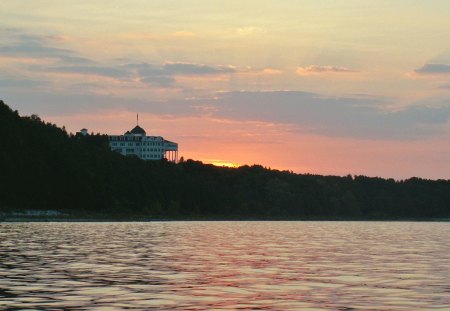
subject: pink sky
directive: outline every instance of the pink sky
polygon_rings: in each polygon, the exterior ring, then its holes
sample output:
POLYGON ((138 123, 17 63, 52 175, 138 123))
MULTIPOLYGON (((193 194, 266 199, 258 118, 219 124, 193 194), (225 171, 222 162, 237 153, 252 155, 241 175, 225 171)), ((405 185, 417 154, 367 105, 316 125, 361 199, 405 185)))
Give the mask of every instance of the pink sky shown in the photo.
MULTIPOLYGON (((295 172, 330 175, 368 175, 402 179, 414 176, 421 176, 427 178, 447 178, 450 174, 450 169, 447 165, 450 151, 449 137, 400 141, 328 137, 321 135, 296 133, 291 126, 265 122, 224 120, 207 117, 181 117, 161 116, 141 113, 139 117, 141 126, 145 128, 148 135, 162 135, 167 139, 171 139, 180 143, 180 156, 210 163, 258 164, 275 169, 290 170, 295 172)), ((96 133, 121 134, 135 125, 136 115, 127 111, 116 111, 98 115, 77 114, 68 116, 47 116, 59 125, 66 124, 69 131, 74 132, 84 127, 96 133)))
POLYGON ((346 175, 350 174, 402 178, 413 176, 450 179, 450 124, 450 43, 448 39, 450 1, 438 0, 431 3, 418 0, 340 1, 234 1, 134 1, 76 1, 61 0, 56 3, 45 0, 0 2, 0 99, 23 114, 36 114, 73 132, 85 127, 94 132, 120 134, 134 126, 136 113, 140 113, 140 122, 150 135, 159 135, 179 143, 180 155, 202 161, 242 164, 255 164, 302 173, 346 175))

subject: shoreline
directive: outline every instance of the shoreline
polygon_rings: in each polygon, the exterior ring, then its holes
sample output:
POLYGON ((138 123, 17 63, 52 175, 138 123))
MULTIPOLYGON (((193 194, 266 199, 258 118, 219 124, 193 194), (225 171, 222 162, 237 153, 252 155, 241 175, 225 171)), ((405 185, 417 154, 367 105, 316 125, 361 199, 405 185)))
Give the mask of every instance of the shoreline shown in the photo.
POLYGON ((450 218, 426 218, 422 219, 412 218, 399 219, 365 218, 358 219, 354 218, 319 218, 285 219, 270 219, 248 218, 235 219, 227 218, 186 218, 172 219, 164 218, 160 219, 156 218, 117 219, 111 218, 27 218, 8 217, 4 218, 0 218, 0 223, 16 223, 49 222, 60 222, 87 223, 104 222, 102 223, 111 222, 186 222, 190 221, 195 222, 309 222, 386 222, 450 222, 450 218))

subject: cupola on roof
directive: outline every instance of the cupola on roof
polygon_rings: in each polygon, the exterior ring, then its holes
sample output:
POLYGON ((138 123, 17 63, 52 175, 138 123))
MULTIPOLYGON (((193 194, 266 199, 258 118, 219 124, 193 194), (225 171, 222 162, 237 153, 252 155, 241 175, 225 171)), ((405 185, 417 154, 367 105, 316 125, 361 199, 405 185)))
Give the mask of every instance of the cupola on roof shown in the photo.
POLYGON ((130 132, 131 134, 140 135, 146 135, 146 134, 145 130, 138 125, 134 127, 130 132))

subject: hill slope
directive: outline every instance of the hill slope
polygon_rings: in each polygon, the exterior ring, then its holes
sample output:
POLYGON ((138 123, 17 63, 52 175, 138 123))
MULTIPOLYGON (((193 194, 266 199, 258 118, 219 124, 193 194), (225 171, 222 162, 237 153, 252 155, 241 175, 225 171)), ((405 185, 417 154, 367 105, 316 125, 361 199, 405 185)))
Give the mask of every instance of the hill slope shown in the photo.
POLYGON ((237 169, 215 167, 190 160, 177 164, 161 161, 144 161, 134 158, 126 158, 109 150, 106 135, 70 136, 63 130, 50 123, 45 123, 36 116, 21 117, 0 100, 0 182, 0 211, 37 210, 58 210, 75 217, 134 219, 163 218, 230 219, 302 219, 309 218, 332 219, 399 219, 450 218, 450 181, 442 180, 435 181, 416 178, 400 181, 361 176, 347 177, 304 175, 267 169, 260 166, 244 166, 237 169))

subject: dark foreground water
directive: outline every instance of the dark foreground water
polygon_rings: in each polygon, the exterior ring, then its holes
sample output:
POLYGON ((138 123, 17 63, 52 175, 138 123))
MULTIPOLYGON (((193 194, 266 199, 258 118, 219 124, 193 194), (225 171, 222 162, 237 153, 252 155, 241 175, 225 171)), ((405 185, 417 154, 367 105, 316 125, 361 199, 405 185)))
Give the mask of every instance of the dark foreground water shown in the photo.
POLYGON ((450 223, 376 222, 150 222, 146 223, 0 223, 0 309, 85 309, 230 310, 450 310, 450 223))

